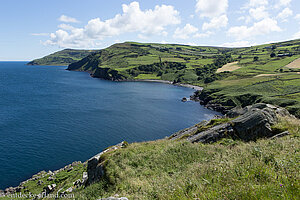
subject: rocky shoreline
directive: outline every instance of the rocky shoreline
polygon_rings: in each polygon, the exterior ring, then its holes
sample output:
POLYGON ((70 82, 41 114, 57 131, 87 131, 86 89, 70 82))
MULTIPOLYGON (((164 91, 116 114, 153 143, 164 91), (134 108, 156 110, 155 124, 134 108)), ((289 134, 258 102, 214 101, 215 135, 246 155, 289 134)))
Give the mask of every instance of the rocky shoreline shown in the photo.
MULTIPOLYGON (((179 140, 183 139, 193 143, 213 143, 225 138, 241 140, 246 142, 253 141, 262 138, 267 138, 272 139, 289 135, 289 131, 284 131, 278 132, 278 130, 274 131, 271 127, 279 122, 279 116, 283 117, 296 118, 285 109, 274 105, 259 103, 242 108, 237 107, 228 111, 224 117, 220 116, 209 121, 203 121, 189 128, 187 128, 171 135, 168 139, 173 140, 179 140)), ((104 150, 83 163, 79 161, 68 165, 58 170, 53 171, 42 171, 34 175, 29 179, 21 183, 16 187, 11 187, 7 188, 3 191, 0 190, 0 196, 7 196, 24 191, 28 188, 24 185, 30 181, 38 181, 37 184, 43 184, 41 178, 46 178, 51 181, 55 180, 57 174, 64 171, 69 172, 73 170, 77 165, 82 164, 87 168, 83 173, 81 178, 74 182, 72 186, 64 190, 57 188, 56 184, 47 185, 44 189, 42 193, 37 195, 37 197, 50 194, 57 190, 62 194, 69 194, 77 188, 83 186, 87 186, 100 180, 100 179, 105 173, 103 166, 104 161, 102 158, 102 154, 118 149, 127 147, 128 143, 124 141, 116 145, 110 147, 104 150)))

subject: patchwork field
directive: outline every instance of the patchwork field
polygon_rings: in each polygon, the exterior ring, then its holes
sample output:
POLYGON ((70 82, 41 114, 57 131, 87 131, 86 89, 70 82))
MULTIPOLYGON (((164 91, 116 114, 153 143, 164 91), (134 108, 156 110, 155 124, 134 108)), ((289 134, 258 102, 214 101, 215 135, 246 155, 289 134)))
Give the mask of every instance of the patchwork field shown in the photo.
POLYGON ((285 66, 288 68, 293 68, 300 69, 300 58, 299 58, 295 60, 294 61, 287 65, 285 66))
POLYGON ((231 72, 229 71, 234 71, 240 68, 237 64, 238 64, 238 61, 230 63, 229 63, 218 69, 217 69, 216 73, 219 73, 227 71, 231 72))

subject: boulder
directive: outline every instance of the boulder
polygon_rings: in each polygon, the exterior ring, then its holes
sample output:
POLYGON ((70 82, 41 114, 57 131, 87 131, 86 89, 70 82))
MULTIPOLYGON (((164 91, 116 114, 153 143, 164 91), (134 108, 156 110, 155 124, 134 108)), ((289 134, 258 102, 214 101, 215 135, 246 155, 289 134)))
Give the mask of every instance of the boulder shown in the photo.
POLYGON ((271 137, 270 139, 274 139, 282 137, 288 135, 290 135, 289 131, 284 131, 284 132, 277 134, 271 137))
POLYGON ((271 128, 271 125, 275 124, 277 121, 276 113, 272 109, 268 108, 260 109, 256 108, 252 108, 252 109, 246 112, 246 113, 231 121, 233 129, 234 129, 235 137, 237 137, 242 140, 246 141, 255 140, 259 138, 265 137, 269 137, 273 135, 271 128))
POLYGON ((185 97, 183 97, 181 101, 183 102, 187 102, 185 101, 189 100, 185 97))
POLYGON ((210 143, 215 142, 221 139, 226 137, 228 135, 232 135, 233 131, 233 129, 229 123, 224 123, 226 124, 221 124, 213 127, 207 130, 194 135, 187 138, 187 140, 191 142, 195 142, 210 143))
MULTIPOLYGON (((186 135, 190 136, 186 139, 191 142, 197 142, 208 143, 215 142, 223 138, 228 138, 239 139, 245 141, 254 141, 260 138, 267 138, 271 137, 275 134, 270 127, 278 122, 277 115, 286 116, 290 116, 287 110, 268 104, 263 103, 260 103, 249 106, 243 108, 237 107, 228 112, 225 117, 236 117, 236 118, 226 123, 220 124, 201 132, 198 132, 197 126, 192 127, 174 134, 169 138, 173 139, 182 138, 182 136, 186 135)), ((287 134, 282 132, 282 136, 287 134)), ((204 125, 208 123, 202 123, 204 125)), ((279 138, 281 135, 278 135, 279 138)))
POLYGON ((52 184, 47 186, 44 188, 44 189, 46 193, 47 194, 48 194, 54 191, 56 187, 56 184, 52 184))

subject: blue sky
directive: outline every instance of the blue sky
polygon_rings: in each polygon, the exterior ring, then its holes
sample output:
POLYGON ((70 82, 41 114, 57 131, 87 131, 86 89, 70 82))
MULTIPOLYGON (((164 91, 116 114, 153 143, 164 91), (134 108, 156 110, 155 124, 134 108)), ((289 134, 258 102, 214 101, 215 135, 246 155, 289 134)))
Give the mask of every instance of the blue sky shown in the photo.
POLYGON ((133 41, 144 42, 177 43, 196 45, 229 46, 245 46, 300 38, 300 0, 294 0, 179 0, 154 0, 150 1, 142 0, 133 1, 125 0, 116 0, 110 1, 96 0, 1 0, 0 15, 0 60, 31 60, 65 48, 90 49, 98 49, 107 47, 116 42, 133 41))

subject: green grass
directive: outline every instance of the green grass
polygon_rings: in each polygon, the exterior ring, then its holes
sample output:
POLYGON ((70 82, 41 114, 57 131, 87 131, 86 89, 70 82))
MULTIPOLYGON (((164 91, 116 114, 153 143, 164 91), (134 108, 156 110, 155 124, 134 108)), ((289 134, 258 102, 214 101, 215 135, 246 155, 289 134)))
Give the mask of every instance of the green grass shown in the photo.
POLYGON ((140 74, 135 78, 138 79, 150 79, 148 80, 155 79, 159 79, 157 80, 162 79, 160 77, 154 74, 140 74))
POLYGON ((105 163, 106 177, 101 182, 77 191, 77 195, 81 195, 80 199, 96 199, 100 197, 108 197, 116 194, 133 199, 193 199, 197 198, 202 199, 300 199, 299 170, 300 168, 299 163, 300 159, 299 148, 299 128, 300 124, 298 120, 282 119, 279 128, 284 129, 288 128, 292 135, 286 137, 273 140, 260 140, 256 142, 245 143, 228 139, 223 140, 216 144, 194 144, 183 141, 160 140, 156 141, 130 144, 127 148, 111 152, 105 155, 106 160, 105 163))
MULTIPOLYGON (((133 199, 149 200, 154 199, 170 200, 185 199, 282 199, 300 199, 300 185, 299 181, 300 159, 299 147, 300 129, 300 120, 293 118, 281 118, 279 123, 271 128, 279 132, 288 130, 291 135, 271 140, 265 139, 247 143, 230 139, 225 139, 213 144, 190 143, 183 139, 175 141, 166 139, 154 141, 130 144, 123 148, 105 153, 102 157, 105 174, 100 182, 84 187, 75 188, 71 194, 77 199, 91 200, 118 195, 133 199)), ((26 185, 26 189, 21 191, 24 195, 30 193, 36 194, 41 192, 44 186, 54 183, 58 184, 53 194, 73 186, 73 182, 82 177, 82 173, 87 170, 85 164, 79 164, 70 172, 64 171, 57 173, 55 181, 47 181, 48 175, 41 179, 44 183, 39 187, 36 181, 29 181, 26 185)), ((225 123, 230 119, 219 119, 210 121, 209 125, 216 125, 220 123, 225 123)), ((4 197, 0 199, 19 199, 4 197)))

